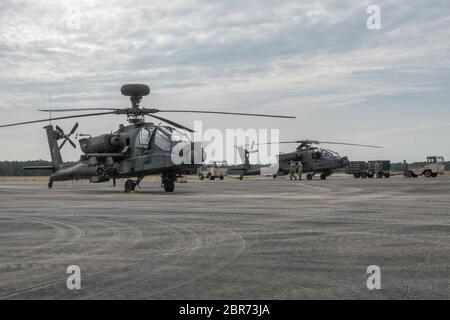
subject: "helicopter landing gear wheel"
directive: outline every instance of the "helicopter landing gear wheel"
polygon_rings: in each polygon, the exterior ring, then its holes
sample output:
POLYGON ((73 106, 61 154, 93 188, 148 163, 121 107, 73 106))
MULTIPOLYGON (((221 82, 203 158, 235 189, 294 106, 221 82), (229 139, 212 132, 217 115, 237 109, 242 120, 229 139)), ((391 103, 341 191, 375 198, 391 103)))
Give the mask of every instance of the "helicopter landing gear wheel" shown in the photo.
POLYGON ((312 176, 313 178, 312 174, 307 174, 306 178, 308 179, 306 180, 312 180, 312 176))
POLYGON ((51 180, 49 180, 48 185, 48 189, 52 189, 53 185, 53 181, 51 180))
POLYGON ((175 184, 173 180, 167 182, 163 185, 165 192, 173 192, 175 188, 175 184))
POLYGON ((322 180, 326 180, 327 174, 326 173, 322 173, 320 176, 321 181, 322 180))
POLYGON ((162 178, 162 187, 163 187, 165 192, 173 192, 175 188, 175 184, 176 176, 174 175, 170 175, 163 175, 162 178))
POLYGON ((133 180, 129 179, 127 181, 126 179, 125 186, 125 192, 130 192, 135 190, 136 184, 133 180))

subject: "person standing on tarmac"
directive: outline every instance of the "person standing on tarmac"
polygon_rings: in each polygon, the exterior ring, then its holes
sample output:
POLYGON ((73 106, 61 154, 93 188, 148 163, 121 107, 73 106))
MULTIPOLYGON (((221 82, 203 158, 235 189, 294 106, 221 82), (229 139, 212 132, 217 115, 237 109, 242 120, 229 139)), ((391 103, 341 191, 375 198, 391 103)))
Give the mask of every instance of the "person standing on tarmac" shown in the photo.
POLYGON ((378 177, 379 177, 380 167, 380 163, 378 160, 375 164, 375 172, 377 176, 378 177))
POLYGON ((295 175, 296 168, 296 164, 291 159, 289 166, 290 180, 293 180, 293 177, 296 181, 297 179, 297 177, 295 175))
POLYGON ((302 180, 302 178, 303 166, 301 161, 298 161, 296 164, 296 172, 298 175, 298 179, 301 180, 302 180))
POLYGON ((402 169, 404 178, 407 178, 407 174, 409 170, 408 163, 407 164, 406 160, 403 161, 402 169))

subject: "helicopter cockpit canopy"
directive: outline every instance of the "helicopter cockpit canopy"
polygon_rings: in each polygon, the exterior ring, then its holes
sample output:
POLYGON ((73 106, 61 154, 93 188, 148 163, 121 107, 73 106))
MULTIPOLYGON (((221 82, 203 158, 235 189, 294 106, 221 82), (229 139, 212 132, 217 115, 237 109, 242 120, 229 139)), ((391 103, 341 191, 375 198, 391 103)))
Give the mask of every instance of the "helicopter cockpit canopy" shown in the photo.
POLYGON ((155 137, 155 145, 159 148, 164 151, 170 151, 171 147, 171 132, 168 130, 162 127, 158 127, 156 130, 155 137))
POLYGON ((191 143, 190 137, 182 132, 175 129, 162 127, 143 127, 139 132, 136 143, 136 147, 141 149, 145 148, 150 148, 152 139, 154 135, 154 144, 160 149, 164 151, 170 151, 171 149, 172 142, 184 142, 191 143))
POLYGON ((175 128, 171 128, 171 141, 176 143, 178 142, 182 142, 191 143, 192 141, 190 136, 187 132, 179 130, 175 128))
POLYGON ((335 160, 336 158, 340 158, 339 154, 336 152, 331 150, 325 149, 321 149, 322 157, 325 160, 335 160))
POLYGON ((137 147, 142 148, 148 148, 152 135, 154 131, 154 128, 141 128, 141 130, 139 132, 139 136, 138 140, 137 147))

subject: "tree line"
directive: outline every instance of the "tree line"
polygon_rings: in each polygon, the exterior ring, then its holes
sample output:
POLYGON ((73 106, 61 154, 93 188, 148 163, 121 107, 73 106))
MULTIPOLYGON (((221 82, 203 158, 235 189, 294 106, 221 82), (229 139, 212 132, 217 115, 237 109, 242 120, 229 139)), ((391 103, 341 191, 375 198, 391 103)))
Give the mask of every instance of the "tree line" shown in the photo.
MULTIPOLYGON (((30 161, 0 161, 0 176, 48 176, 52 173, 51 170, 24 170, 21 168, 28 166, 50 166, 53 164, 49 161, 41 160, 32 160, 30 161)), ((391 171, 402 171, 402 163, 391 163, 391 171)), ((242 164, 237 166, 230 166, 229 170, 234 170, 237 172, 241 172, 238 170, 242 170, 242 164)), ((422 166, 426 164, 425 162, 416 162, 409 165, 418 166, 422 166)), ((446 170, 450 170, 450 163, 448 160, 445 164, 446 170)))
POLYGON ((50 166, 53 164, 49 161, 41 160, 32 160, 30 161, 0 161, 0 176, 48 176, 53 172, 50 170, 24 170, 21 168, 28 166, 50 166))

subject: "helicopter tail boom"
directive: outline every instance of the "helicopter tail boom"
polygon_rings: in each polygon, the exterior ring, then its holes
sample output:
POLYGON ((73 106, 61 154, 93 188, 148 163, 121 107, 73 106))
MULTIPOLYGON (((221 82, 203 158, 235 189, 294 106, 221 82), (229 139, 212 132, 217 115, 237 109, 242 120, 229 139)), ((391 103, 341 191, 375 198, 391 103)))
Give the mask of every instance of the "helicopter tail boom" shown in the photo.
POLYGON ((58 132, 54 130, 53 125, 49 125, 43 128, 46 129, 47 136, 50 152, 51 157, 54 169, 56 171, 60 170, 62 168, 63 162, 60 151, 60 149, 57 142, 58 138, 58 132))

